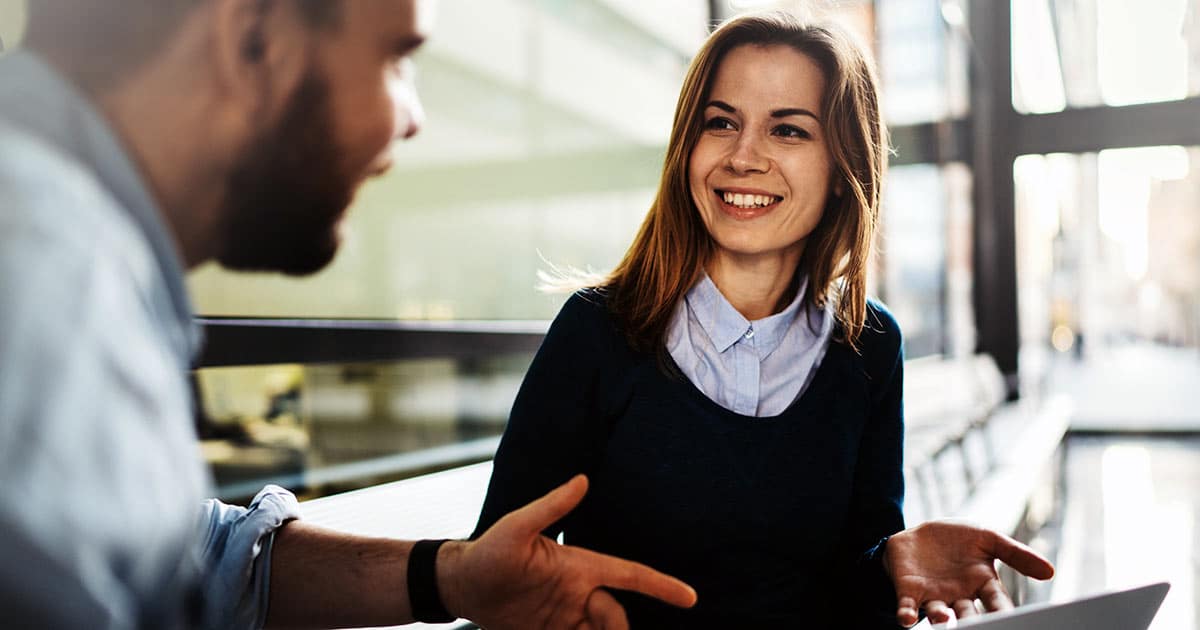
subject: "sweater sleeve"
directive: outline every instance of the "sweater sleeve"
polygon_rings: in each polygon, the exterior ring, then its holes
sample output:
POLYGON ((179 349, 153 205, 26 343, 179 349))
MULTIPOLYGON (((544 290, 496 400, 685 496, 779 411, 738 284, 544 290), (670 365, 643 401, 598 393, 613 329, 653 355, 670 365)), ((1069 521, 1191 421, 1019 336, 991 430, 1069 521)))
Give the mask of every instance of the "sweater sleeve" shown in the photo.
MULTIPOLYGON (((540 497, 577 474, 587 472, 603 443, 603 413, 599 399, 600 380, 611 355, 611 343, 607 349, 602 339, 612 334, 602 305, 594 302, 599 296, 576 294, 568 300, 551 326, 527 373, 514 403, 506 429, 495 457, 492 476, 473 538, 477 538, 503 516, 540 497)), ((560 521, 544 533, 555 538, 563 529, 560 521)))
POLYGON ((864 358, 869 378, 870 402, 857 456, 847 542, 850 559, 850 596, 859 602, 858 610, 866 617, 860 622, 861 627, 895 628, 895 590, 882 567, 882 556, 886 537, 904 529, 902 507, 904 488, 902 456, 904 431, 902 394, 903 388, 903 359, 902 336, 897 322, 882 305, 871 303, 864 333, 864 358))

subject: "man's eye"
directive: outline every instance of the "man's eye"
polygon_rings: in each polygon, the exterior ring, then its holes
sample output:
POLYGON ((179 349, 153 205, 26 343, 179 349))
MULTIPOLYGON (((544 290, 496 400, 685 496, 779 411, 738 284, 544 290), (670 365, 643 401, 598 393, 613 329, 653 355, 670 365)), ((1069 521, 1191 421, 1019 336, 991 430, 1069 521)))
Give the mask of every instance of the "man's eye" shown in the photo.
POLYGON ((781 125, 775 128, 775 134, 779 136, 787 138, 808 139, 812 137, 810 133, 802 128, 791 125, 781 125))

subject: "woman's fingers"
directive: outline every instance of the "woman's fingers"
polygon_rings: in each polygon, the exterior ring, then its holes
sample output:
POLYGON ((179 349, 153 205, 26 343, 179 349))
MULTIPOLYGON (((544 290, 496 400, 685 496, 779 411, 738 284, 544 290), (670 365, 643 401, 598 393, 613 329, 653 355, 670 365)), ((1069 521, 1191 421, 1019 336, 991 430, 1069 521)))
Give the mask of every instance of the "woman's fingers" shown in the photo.
POLYGON ((981 601, 985 610, 990 611, 996 611, 1005 610, 1013 608, 1013 604, 1011 599, 1008 595, 999 579, 991 579, 981 587, 977 593, 977 596, 981 601))
POLYGON ((897 622, 902 626, 907 628, 917 623, 919 619, 918 613, 917 604, 914 598, 909 596, 903 596, 898 599, 897 618, 897 622))
POLYGON ((925 603, 924 608, 930 621, 934 623, 946 623, 957 620, 953 611, 945 602, 938 600, 934 600, 925 603))
POLYGON ((1011 566, 1024 575, 1040 580, 1046 580, 1053 577, 1055 570, 1054 566, 1049 560, 1026 545, 1010 537, 990 530, 985 531, 989 535, 990 551, 992 556, 1011 566))
POLYGON ((961 599, 954 602, 953 609, 958 619, 962 619, 972 617, 980 614, 976 601, 973 599, 961 599))

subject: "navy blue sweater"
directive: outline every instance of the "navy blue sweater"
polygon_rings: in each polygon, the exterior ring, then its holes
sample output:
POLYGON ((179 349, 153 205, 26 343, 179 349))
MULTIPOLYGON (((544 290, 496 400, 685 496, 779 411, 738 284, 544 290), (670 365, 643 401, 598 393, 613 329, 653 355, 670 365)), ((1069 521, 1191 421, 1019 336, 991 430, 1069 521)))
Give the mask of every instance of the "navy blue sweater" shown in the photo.
POLYGON ((562 533, 565 542, 644 563, 685 580, 698 590, 698 606, 685 612, 629 593, 617 593, 634 628, 714 628, 807 627, 893 628, 895 596, 879 564, 877 542, 902 528, 902 338, 895 320, 883 306, 871 301, 858 353, 834 340, 806 392, 778 417, 745 417, 715 404, 685 378, 666 375, 655 356, 631 351, 607 310, 602 293, 589 292, 572 295, 552 325, 523 382, 499 449, 476 535, 504 516, 581 472, 590 476, 591 488, 580 507, 544 533, 552 537, 562 533))

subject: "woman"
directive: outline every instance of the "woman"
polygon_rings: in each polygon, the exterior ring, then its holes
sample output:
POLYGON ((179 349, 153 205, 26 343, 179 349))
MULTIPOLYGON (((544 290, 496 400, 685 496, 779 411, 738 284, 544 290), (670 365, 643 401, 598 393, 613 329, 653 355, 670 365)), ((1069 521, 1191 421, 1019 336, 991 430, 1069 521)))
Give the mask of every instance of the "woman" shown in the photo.
POLYGON ((590 476, 593 490, 577 510, 545 533, 574 544, 644 562, 690 583, 700 595, 696 608, 682 611, 631 596, 622 596, 632 627, 848 627, 895 626, 895 596, 881 564, 882 540, 903 529, 901 330, 883 305, 866 299, 866 268, 877 217, 887 149, 872 66, 864 53, 838 30, 774 13, 736 18, 715 30, 694 60, 682 87, 658 195, 625 259, 608 277, 571 297, 555 320, 521 388, 499 451, 477 532, 580 471, 590 476))

